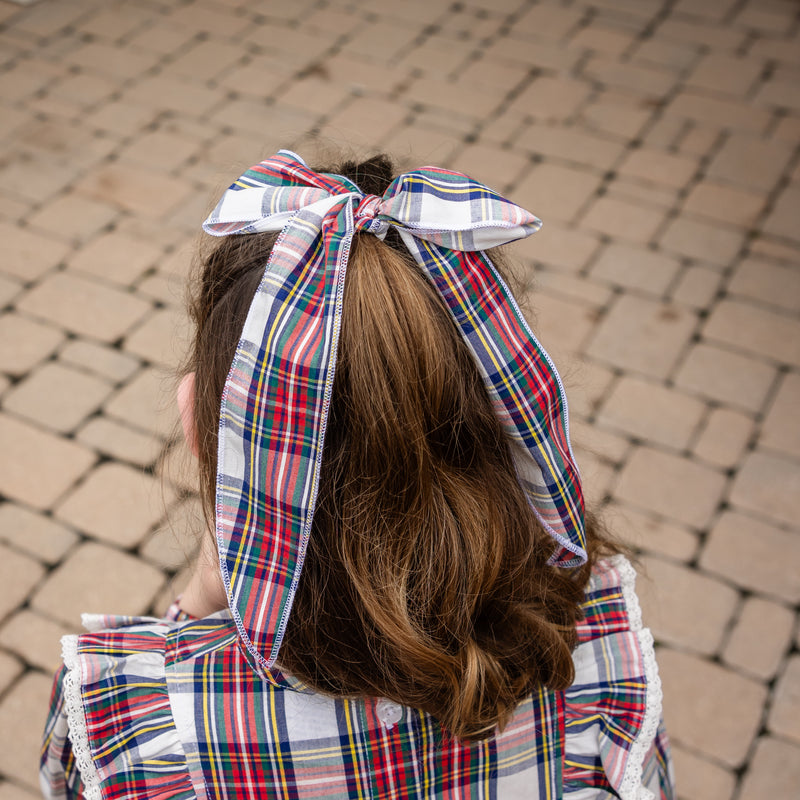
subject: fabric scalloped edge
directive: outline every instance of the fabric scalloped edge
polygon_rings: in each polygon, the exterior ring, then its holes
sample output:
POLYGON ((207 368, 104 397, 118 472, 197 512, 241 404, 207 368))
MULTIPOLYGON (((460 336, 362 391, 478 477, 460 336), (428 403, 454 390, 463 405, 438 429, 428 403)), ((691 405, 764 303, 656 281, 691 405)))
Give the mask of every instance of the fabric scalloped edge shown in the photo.
POLYGON ((620 575, 620 586, 628 614, 631 632, 636 634, 640 645, 646 681, 645 715, 640 732, 632 746, 620 785, 618 789, 622 800, 653 800, 654 794, 642 784, 643 763, 656 737, 662 713, 663 693, 655 657, 653 636, 649 629, 643 628, 641 607, 635 592, 636 572, 628 560, 622 555, 617 555, 608 560, 620 575))
POLYGON ((102 800, 99 774, 93 760, 89 743, 87 725, 81 697, 81 683, 82 679, 78 649, 78 635, 69 635, 61 638, 62 656, 66 669, 63 684, 64 702, 68 725, 68 735, 71 742, 75 759, 84 787, 83 795, 86 800, 102 800))

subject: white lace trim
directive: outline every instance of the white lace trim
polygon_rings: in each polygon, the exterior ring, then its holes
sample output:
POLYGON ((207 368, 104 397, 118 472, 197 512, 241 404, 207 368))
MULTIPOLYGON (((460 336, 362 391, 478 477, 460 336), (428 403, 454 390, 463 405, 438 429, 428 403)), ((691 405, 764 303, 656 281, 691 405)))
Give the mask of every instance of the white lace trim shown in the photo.
POLYGON ((662 712, 663 693, 655 657, 652 634, 650 630, 642 627, 642 614, 638 598, 635 593, 636 572, 628 560, 622 555, 617 555, 608 560, 620 575, 620 584, 628 615, 631 631, 636 633, 640 644, 646 680, 645 716, 638 736, 632 745, 619 790, 621 800, 654 800, 654 796, 648 788, 642 785, 643 764, 657 734, 662 712))
POLYGON ((88 733, 81 695, 81 672, 78 654, 78 635, 68 635, 61 639, 63 660, 67 670, 63 680, 64 706, 67 714, 68 732, 77 766, 83 782, 85 800, 101 800, 102 796, 99 774, 93 761, 89 744, 88 733))

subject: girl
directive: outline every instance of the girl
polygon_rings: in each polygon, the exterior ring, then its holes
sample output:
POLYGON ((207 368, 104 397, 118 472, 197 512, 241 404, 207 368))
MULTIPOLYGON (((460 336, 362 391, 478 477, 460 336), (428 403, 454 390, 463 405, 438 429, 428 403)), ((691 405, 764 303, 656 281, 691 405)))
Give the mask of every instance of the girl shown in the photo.
POLYGON ((672 798, 671 769, 660 717, 661 696, 649 631, 642 629, 630 566, 584 512, 578 471, 569 445, 566 401, 556 368, 531 333, 487 249, 534 233, 540 220, 463 175, 429 167, 394 178, 387 158, 313 171, 294 153, 283 151, 247 171, 229 188, 203 227, 220 241, 203 262, 192 307, 197 336, 178 395, 187 440, 198 457, 201 491, 214 537, 208 536, 199 569, 167 619, 85 618, 89 633, 66 639, 43 746, 42 785, 48 797, 271 798, 493 797, 504 798, 672 798))

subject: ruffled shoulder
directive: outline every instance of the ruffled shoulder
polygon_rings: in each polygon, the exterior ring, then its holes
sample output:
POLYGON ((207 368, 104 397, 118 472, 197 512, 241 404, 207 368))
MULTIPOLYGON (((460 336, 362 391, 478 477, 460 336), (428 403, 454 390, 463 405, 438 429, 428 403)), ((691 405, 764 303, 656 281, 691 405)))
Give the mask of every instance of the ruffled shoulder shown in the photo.
POLYGON ((64 672, 62 685, 63 707, 76 764, 80 772, 85 800, 105 798, 154 797, 163 800, 187 800, 196 796, 186 765, 186 757, 173 720, 165 672, 166 638, 176 624, 148 618, 110 617, 84 617, 84 623, 91 631, 80 635, 63 637, 62 642, 64 672))
POLYGON ((587 589, 583 621, 578 625, 579 644, 574 653, 576 674, 573 684, 565 693, 565 731, 564 796, 570 800, 582 800, 619 797, 623 800, 646 800, 672 797, 672 783, 668 744, 661 724, 662 694, 650 630, 642 627, 641 610, 634 590, 635 570, 623 556, 616 556, 597 565, 587 589))

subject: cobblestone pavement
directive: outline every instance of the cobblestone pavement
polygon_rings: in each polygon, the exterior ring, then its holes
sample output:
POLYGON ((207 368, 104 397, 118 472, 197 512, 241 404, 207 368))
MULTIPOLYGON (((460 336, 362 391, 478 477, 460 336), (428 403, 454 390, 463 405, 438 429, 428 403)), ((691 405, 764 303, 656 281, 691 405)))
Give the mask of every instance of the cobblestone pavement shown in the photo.
POLYGON ((76 629, 81 611, 159 612, 181 584, 199 522, 197 508, 179 471, 180 451, 167 445, 174 433, 173 376, 185 330, 181 290, 202 218, 221 187, 256 159, 290 144, 312 154, 311 138, 388 149, 414 164, 435 163, 472 172, 539 214, 546 227, 516 250, 532 270, 536 330, 565 373, 580 461, 591 501, 605 507, 610 525, 642 550, 644 613, 660 644, 666 718, 674 744, 680 796, 688 800, 787 800, 800 794, 800 664, 797 613, 800 596, 800 154, 800 5, 776 0, 463 0, 378 0, 365 4, 340 0, 47 0, 31 5, 0 1, 0 586, 0 800, 28 797, 35 791, 37 748, 61 633, 76 629))

